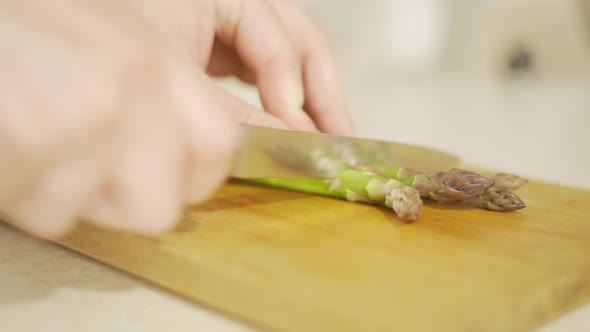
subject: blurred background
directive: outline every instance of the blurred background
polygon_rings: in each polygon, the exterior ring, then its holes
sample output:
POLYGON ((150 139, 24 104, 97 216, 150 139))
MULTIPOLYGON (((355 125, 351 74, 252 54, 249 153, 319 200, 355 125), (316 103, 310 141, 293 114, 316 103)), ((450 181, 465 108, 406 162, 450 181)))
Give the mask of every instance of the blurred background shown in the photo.
MULTIPOLYGON (((307 10, 331 36, 346 85, 349 109, 355 119, 359 136, 419 144, 441 149, 459 155, 466 165, 510 172, 555 183, 590 189, 590 0, 294 0, 307 10)), ((253 105, 260 106, 256 90, 231 79, 224 79, 220 83, 230 91, 253 105)))

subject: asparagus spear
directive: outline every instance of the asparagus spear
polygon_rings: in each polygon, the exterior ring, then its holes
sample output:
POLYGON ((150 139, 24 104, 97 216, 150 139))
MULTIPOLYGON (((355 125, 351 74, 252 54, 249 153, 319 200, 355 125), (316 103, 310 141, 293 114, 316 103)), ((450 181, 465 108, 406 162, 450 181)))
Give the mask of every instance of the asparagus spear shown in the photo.
POLYGON ((516 176, 502 173, 500 187, 494 185, 490 187, 491 180, 469 171, 455 169, 425 173, 409 169, 389 169, 367 166, 361 170, 347 169, 340 172, 338 176, 332 179, 298 179, 268 178, 243 180, 247 182, 265 185, 343 199, 352 201, 383 205, 392 209, 401 220, 409 221, 415 220, 421 215, 423 203, 420 196, 446 202, 455 201, 465 205, 496 211, 514 211, 525 207, 523 201, 515 194, 505 188, 516 188, 527 181, 516 176))
POLYGON ((454 168, 449 170, 436 171, 425 173, 415 170, 407 168, 400 168, 394 169, 382 167, 366 166, 365 170, 391 177, 398 180, 403 183, 416 189, 422 197, 426 197, 434 200, 447 202, 463 200, 483 192, 492 186, 494 181, 477 173, 461 169, 454 168))
POLYGON ((323 151, 313 151, 309 153, 277 154, 276 151, 270 151, 283 163, 297 168, 306 167, 322 170, 332 180, 306 179, 261 179, 248 181, 272 186, 345 199, 383 205, 391 207, 402 220, 414 220, 422 213, 422 197, 444 202, 459 202, 463 204, 495 211, 512 211, 526 207, 521 199, 511 191, 527 183, 525 179, 506 173, 497 173, 486 177, 474 172, 455 168, 441 171, 423 172, 408 168, 390 168, 379 166, 361 166, 354 151, 346 149, 337 149, 330 153, 323 151))
POLYGON ((391 208, 401 220, 408 221, 416 220, 422 212, 422 201, 418 192, 413 188, 406 185, 395 179, 387 178, 365 171, 352 169, 347 169, 340 172, 336 178, 330 180, 318 179, 293 179, 273 178, 253 179, 245 180, 246 182, 265 185, 269 185, 274 187, 294 190, 353 201, 382 205, 391 208))
MULTIPOLYGON (((418 190, 422 197, 427 197, 435 200, 448 202, 458 201, 466 205, 496 211, 514 211, 526 207, 523 201, 510 190, 515 190, 528 182, 527 180, 515 175, 506 173, 496 173, 486 177, 473 172, 459 169, 453 169, 446 171, 438 171, 426 173, 406 168, 392 169, 378 167, 376 172, 394 177, 418 190)), ((375 170, 375 166, 369 168, 375 170)))
POLYGON ((361 152, 345 146, 334 147, 334 151, 319 150, 305 151, 297 150, 286 153, 280 146, 269 152, 271 156, 283 164, 296 169, 308 168, 321 171, 330 178, 337 177, 340 172, 349 169, 358 169, 387 178, 392 178, 416 189, 424 197, 439 201, 456 201, 468 198, 487 190, 494 182, 490 179, 470 171, 459 169, 454 169, 424 173, 419 171, 404 167, 398 168, 390 168, 374 165, 361 165, 356 155, 361 152))

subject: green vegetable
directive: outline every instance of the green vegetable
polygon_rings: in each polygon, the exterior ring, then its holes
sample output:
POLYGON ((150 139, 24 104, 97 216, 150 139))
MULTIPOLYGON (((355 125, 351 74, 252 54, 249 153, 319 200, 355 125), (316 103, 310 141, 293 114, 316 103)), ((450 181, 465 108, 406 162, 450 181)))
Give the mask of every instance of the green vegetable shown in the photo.
POLYGON ((407 221, 416 220, 422 212, 422 198, 444 202, 454 202, 465 205, 496 211, 513 211, 526 207, 521 199, 511 191, 528 182, 517 176, 504 173, 493 174, 487 177, 471 171, 457 168, 424 172, 404 167, 390 168, 377 165, 360 165, 354 152, 345 149, 331 153, 322 150, 308 152, 304 151, 285 153, 278 146, 276 150, 271 152, 275 159, 285 165, 298 169, 307 168, 324 171, 327 179, 303 179, 269 178, 242 180, 246 182, 353 201, 381 205, 391 208, 400 219, 407 221))
POLYGON ((273 178, 253 179, 245 180, 246 182, 293 190, 315 194, 343 199, 350 201, 362 202, 386 206, 394 210, 399 218, 406 221, 411 221, 416 220, 422 211, 422 203, 419 192, 413 188, 402 183, 395 179, 380 176, 364 170, 347 169, 340 172, 336 178, 330 180, 318 179, 295 179, 273 178))

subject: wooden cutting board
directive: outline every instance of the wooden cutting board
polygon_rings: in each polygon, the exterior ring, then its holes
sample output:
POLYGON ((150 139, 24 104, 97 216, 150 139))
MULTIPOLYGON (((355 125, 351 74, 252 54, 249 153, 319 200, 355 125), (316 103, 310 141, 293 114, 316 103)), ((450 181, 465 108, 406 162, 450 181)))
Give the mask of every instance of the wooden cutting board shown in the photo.
POLYGON ((294 192, 234 183, 227 184, 207 203, 189 209, 175 231, 153 240, 83 224, 60 242, 65 246, 153 282, 188 298, 207 305, 266 330, 299 331, 524 331, 537 326, 590 299, 590 192, 536 182, 532 182, 517 192, 529 206, 516 213, 499 213, 451 205, 427 203, 421 218, 413 224, 402 223, 388 209, 294 192))

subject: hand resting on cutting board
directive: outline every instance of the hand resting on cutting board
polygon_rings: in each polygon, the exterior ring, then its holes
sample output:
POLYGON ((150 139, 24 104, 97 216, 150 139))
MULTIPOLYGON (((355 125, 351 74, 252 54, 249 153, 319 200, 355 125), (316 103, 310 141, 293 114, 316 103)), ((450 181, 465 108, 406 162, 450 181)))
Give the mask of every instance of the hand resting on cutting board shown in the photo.
POLYGON ((0 13, 0 72, 0 178, 0 215, 2 219, 38 236, 51 238, 61 236, 82 219, 106 226, 147 234, 159 233, 174 225, 184 205, 203 201, 227 179, 240 122, 268 126, 352 135, 352 122, 344 106, 341 83, 327 36, 302 10, 283 0, 128 0, 82 1, 68 0, 44 1, 26 0, 8 3, 0 13), (257 86, 265 112, 259 111, 231 96, 215 83, 211 76, 234 75, 257 86))

